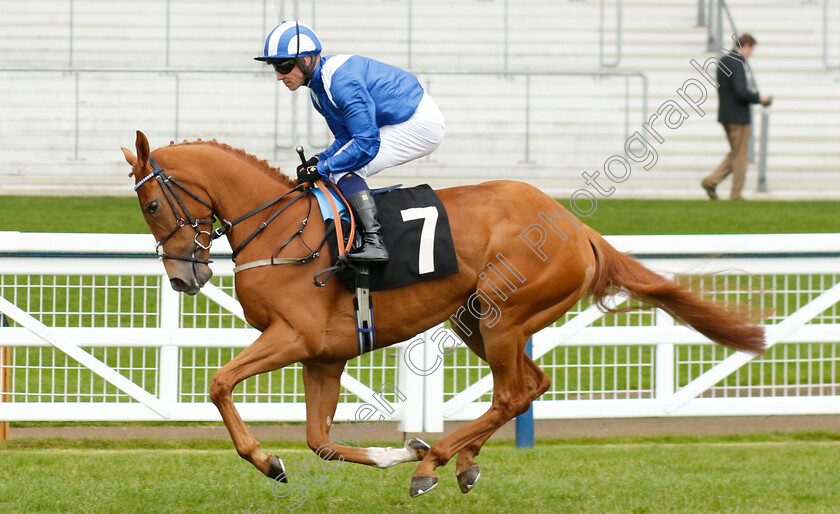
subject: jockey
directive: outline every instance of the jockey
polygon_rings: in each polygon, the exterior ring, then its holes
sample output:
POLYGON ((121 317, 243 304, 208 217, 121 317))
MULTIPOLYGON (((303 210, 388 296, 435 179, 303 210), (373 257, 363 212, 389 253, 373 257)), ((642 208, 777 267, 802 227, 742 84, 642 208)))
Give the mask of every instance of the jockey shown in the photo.
POLYGON ((439 146, 444 136, 445 124, 441 112, 415 76, 399 68, 362 56, 346 54, 321 56, 322 45, 316 34, 307 24, 294 20, 286 20, 272 30, 266 38, 263 55, 254 59, 273 65, 278 80, 283 82, 289 90, 295 91, 302 85, 308 87, 314 107, 325 119, 336 140, 327 148, 296 168, 299 182, 313 181, 324 176, 333 181, 348 201, 358 220, 364 246, 347 254, 350 260, 360 262, 384 262, 388 260, 388 252, 383 242, 377 208, 365 180, 380 171, 428 155, 439 146))

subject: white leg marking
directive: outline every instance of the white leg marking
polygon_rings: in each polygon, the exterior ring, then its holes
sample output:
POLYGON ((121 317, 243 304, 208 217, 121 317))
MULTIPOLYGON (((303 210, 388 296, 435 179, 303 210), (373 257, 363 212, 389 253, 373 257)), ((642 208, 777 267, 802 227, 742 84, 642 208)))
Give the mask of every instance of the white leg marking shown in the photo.
POLYGON ((387 468, 400 463, 416 461, 416 457, 414 450, 405 448, 377 447, 372 447, 367 449, 369 458, 374 462, 377 467, 382 468, 387 468))

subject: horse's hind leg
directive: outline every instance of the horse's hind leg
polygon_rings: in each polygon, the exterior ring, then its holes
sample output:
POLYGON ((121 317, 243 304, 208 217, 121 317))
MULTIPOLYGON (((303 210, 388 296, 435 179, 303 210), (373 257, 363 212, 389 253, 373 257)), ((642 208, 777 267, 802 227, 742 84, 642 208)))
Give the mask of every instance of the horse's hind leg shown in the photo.
POLYGON ((515 416, 525 412, 531 404, 531 395, 528 390, 528 373, 526 369, 524 347, 528 338, 517 328, 511 328, 505 332, 493 331, 489 334, 483 331, 485 355, 494 377, 494 393, 490 409, 477 419, 463 427, 434 445, 418 467, 413 476, 410 492, 412 497, 427 492, 437 484, 437 477, 434 472, 435 468, 446 464, 454 454, 460 452, 474 442, 486 440, 500 427, 515 416))
MULTIPOLYGON (((464 493, 469 492, 477 481, 480 475, 480 468, 473 460, 480 453, 480 449, 486 442, 499 428, 475 439, 458 452, 458 457, 456 467, 456 474, 460 490, 464 493)), ((550 387, 551 381, 547 374, 528 356, 524 355, 528 388, 531 402, 538 398, 550 387)))
MULTIPOLYGON (((480 475, 480 469, 473 459, 479 454, 481 447, 494 432, 489 433, 474 440, 458 452, 456 472, 459 487, 463 493, 469 492, 476 483, 480 475)), ((461 325, 453 324, 452 328, 471 351, 486 363, 486 357, 483 340, 480 331, 479 320, 474 317, 467 317, 461 321, 461 325)))
MULTIPOLYGON (((456 471, 459 487, 463 493, 469 492, 478 480, 481 470, 474 460, 478 455, 482 446, 497 430, 493 430, 482 436, 476 438, 459 451, 456 467, 456 471)), ((487 361, 484 345, 480 330, 478 317, 465 317, 460 320, 462 326, 470 332, 468 333, 457 324, 453 324, 452 328, 471 351, 483 360, 487 361)), ((523 353, 525 367, 523 375, 526 379, 527 387, 532 401, 542 395, 550 386, 550 378, 536 364, 532 359, 523 353)))
POLYGON ((237 384, 254 375, 279 369, 304 359, 308 356, 303 342, 289 328, 275 329, 269 327, 258 339, 215 373, 211 382, 210 393, 211 400, 217 407, 230 434, 239 455, 250 462, 268 477, 286 482, 285 469, 281 460, 272 455, 267 455, 261 450, 260 445, 253 437, 237 411, 232 399, 232 391, 237 384))
POLYGON ((370 430, 370 428, 360 427, 358 423, 346 423, 349 439, 342 441, 356 446, 339 445, 331 441, 329 435, 340 392, 340 378, 345 362, 325 364, 308 364, 304 366, 304 379, 307 415, 307 444, 320 457, 326 460, 342 460, 384 468, 400 463, 421 460, 427 453, 429 446, 420 439, 409 439, 403 448, 361 447, 356 437, 359 430, 370 430))

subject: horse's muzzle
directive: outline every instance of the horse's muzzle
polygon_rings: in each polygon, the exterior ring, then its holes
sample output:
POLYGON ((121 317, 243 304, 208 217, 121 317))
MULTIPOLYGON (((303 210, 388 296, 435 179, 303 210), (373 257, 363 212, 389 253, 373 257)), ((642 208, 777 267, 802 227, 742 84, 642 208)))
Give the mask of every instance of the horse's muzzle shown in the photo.
POLYGON ((209 280, 212 276, 212 271, 208 265, 195 265, 190 271, 190 273, 186 273, 181 276, 170 276, 170 284, 173 290, 191 295, 196 295, 200 290, 209 280))
POLYGON ((197 293, 200 287, 194 280, 190 283, 180 278, 172 278, 170 282, 172 289, 178 292, 182 292, 193 295, 197 293))

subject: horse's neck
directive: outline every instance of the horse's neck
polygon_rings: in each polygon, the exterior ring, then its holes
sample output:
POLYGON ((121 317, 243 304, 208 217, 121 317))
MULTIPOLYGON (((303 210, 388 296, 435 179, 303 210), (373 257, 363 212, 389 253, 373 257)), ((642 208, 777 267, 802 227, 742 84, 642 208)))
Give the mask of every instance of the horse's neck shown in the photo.
POLYGON ((212 166, 203 167, 202 173, 207 180, 204 183, 217 215, 222 218, 233 220, 268 200, 286 193, 290 189, 264 171, 231 155, 224 154, 220 157, 216 155, 212 166))
MULTIPOLYGON (((206 184, 216 215, 222 221, 233 222, 260 206, 289 192, 290 188, 286 184, 250 163, 244 162, 233 156, 227 156, 213 166, 214 178, 206 184)), ((257 213, 250 217, 241 221, 229 235, 231 246, 235 247, 261 223, 267 219, 285 201, 281 201, 277 205, 257 213)), ((276 220, 273 224, 282 225, 282 220, 276 220)))

